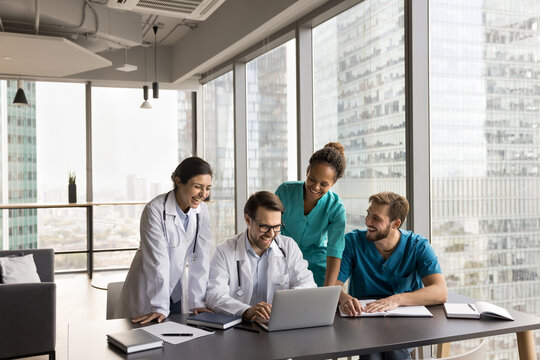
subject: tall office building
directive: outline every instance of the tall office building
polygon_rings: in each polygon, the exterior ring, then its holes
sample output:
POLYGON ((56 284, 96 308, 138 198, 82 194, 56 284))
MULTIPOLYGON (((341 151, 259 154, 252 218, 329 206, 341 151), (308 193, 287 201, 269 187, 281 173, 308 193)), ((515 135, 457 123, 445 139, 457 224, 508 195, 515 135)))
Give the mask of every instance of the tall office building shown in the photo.
POLYGON ((205 146, 204 158, 213 168, 214 173, 209 210, 212 215, 212 234, 217 245, 235 234, 235 160, 234 125, 233 77, 231 71, 204 85, 203 89, 205 146))
MULTIPOLYGON (((439 254, 449 287, 452 291, 480 299, 486 299, 502 306, 534 314, 540 314, 540 286, 538 281, 540 272, 540 170, 540 37, 538 33, 540 5, 537 1, 508 2, 502 1, 455 3, 438 0, 430 2, 431 21, 430 30, 431 105, 433 217, 432 241, 439 254)), ((511 336, 490 339, 490 359, 508 359, 515 357, 515 338, 511 336)))
POLYGON ((188 157, 193 156, 193 128, 192 91, 182 91, 177 91, 178 115, 178 158, 179 162, 188 157))
POLYGON ((343 199, 348 214, 347 230, 364 226, 368 198, 371 194, 384 190, 405 194, 405 118, 404 13, 403 1, 382 1, 365 1, 320 25, 314 29, 314 68, 313 72, 314 86, 315 147, 320 148, 330 141, 339 141, 345 146, 347 161, 346 175, 333 188, 343 199))
MULTIPOLYGON (((2 158, 1 174, 2 184, 1 201, 8 203, 27 203, 36 202, 37 198, 36 147, 36 131, 35 82, 24 82, 25 93, 29 102, 29 106, 16 106, 12 104, 13 99, 17 90, 17 81, 2 81, 0 83, 0 108, 1 122, 0 133, 2 158)), ((37 248, 37 209, 16 209, 2 212, 2 236, 2 242, 7 241, 9 249, 37 248), (3 236, 9 236, 6 241, 3 236)))
POLYGON ((292 178, 296 178, 296 165, 294 161, 296 156, 290 152, 297 147, 290 143, 290 138, 295 139, 296 118, 295 105, 296 101, 295 86, 295 79, 294 54, 294 42, 291 41, 267 52, 246 64, 247 106, 248 193, 264 190, 273 191, 283 182, 292 178))
MULTIPOLYGON (((536 314, 540 313, 539 257, 540 253, 540 180, 539 169, 540 147, 540 38, 538 34, 540 6, 537 2, 474 1, 456 2, 433 0, 430 4, 430 92, 432 211, 432 243, 439 257, 450 291, 493 302, 502 306, 536 314)), ((315 145, 319 148, 332 139, 327 128, 337 128, 337 138, 345 145, 347 157, 347 174, 334 188, 344 200, 348 215, 348 228, 363 228, 368 196, 383 189, 405 194, 404 1, 373 1, 367 0, 314 29, 314 91, 315 145), (334 46, 337 59, 332 57, 334 46)), ((501 336, 490 339, 488 358, 493 359, 513 359, 516 355, 515 336, 501 336)))

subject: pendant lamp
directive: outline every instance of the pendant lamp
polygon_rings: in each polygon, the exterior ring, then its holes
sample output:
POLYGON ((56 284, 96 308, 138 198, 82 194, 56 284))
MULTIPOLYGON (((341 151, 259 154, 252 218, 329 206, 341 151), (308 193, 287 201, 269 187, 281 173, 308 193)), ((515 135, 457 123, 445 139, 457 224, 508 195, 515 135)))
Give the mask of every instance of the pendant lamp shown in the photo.
POLYGON ((147 79, 146 76, 146 54, 147 52, 145 47, 145 63, 144 61, 145 73, 144 80, 145 84, 143 87, 143 96, 144 100, 140 107, 140 108, 145 109, 152 109, 152 107, 150 103, 148 101, 148 94, 149 88, 146 84, 147 79))
POLYGON ((159 97, 159 85, 157 81, 157 36, 158 26, 154 24, 153 29, 155 37, 155 82, 152 83, 153 94, 153 98, 158 99, 159 97))
POLYGON ((17 83, 17 87, 18 87, 15 97, 13 101, 13 104, 19 106, 24 106, 28 105, 28 102, 25 93, 23 89, 23 80, 18 79, 17 83))
POLYGON ((140 108, 145 109, 152 109, 152 107, 150 103, 148 101, 148 93, 149 87, 146 85, 144 85, 143 88, 143 94, 144 100, 140 107, 140 108))

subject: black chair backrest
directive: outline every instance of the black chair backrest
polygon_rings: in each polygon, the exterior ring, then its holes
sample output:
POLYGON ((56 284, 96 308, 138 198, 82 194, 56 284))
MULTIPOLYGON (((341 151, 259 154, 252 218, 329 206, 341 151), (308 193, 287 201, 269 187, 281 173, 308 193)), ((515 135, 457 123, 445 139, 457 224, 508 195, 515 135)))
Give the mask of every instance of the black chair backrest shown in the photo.
POLYGON ((38 274, 42 282, 54 282, 54 249, 25 249, 23 250, 0 250, 0 257, 13 256, 20 256, 24 255, 33 254, 34 262, 35 262, 38 274))

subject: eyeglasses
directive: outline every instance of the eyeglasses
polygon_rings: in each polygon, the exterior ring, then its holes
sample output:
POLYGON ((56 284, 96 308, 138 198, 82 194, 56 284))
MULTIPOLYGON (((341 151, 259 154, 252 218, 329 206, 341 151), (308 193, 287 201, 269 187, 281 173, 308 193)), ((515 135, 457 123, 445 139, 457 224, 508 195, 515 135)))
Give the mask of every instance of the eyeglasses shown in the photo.
POLYGON ((254 223, 258 225, 259 232, 263 233, 267 233, 268 232, 272 229, 276 234, 280 232, 283 225, 283 223, 277 225, 271 226, 272 225, 262 224, 258 223, 255 219, 250 217, 253 221, 254 223))

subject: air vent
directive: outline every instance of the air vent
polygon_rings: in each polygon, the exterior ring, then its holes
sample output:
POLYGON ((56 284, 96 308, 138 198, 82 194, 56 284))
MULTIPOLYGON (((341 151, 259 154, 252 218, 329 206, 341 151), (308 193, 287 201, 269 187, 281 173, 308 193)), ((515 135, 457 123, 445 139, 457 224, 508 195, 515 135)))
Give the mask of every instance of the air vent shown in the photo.
POLYGON ((212 14, 225 0, 109 0, 108 6, 114 8, 134 11, 135 12, 146 14, 151 14, 200 21, 204 20, 212 14))

